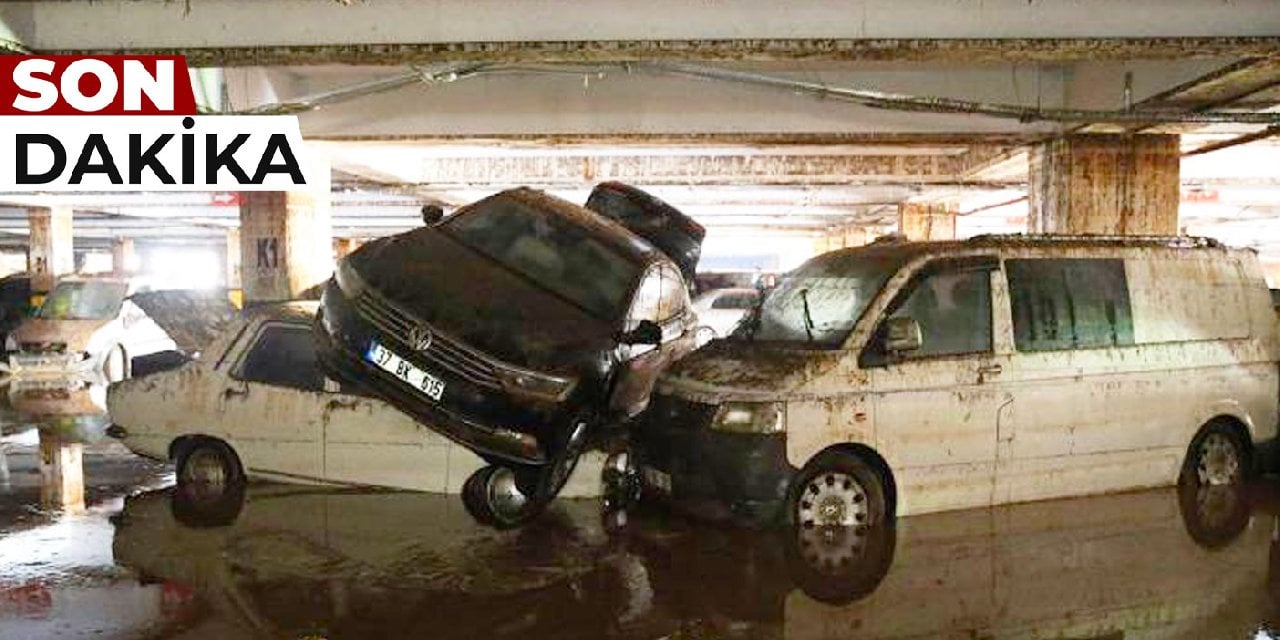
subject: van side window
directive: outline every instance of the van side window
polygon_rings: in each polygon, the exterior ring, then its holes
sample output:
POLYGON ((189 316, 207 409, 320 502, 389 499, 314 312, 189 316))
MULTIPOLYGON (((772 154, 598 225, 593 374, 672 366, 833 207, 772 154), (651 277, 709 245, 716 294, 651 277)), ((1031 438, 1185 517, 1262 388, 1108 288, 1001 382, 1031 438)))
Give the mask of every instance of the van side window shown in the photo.
POLYGON ((910 291, 886 318, 910 317, 918 323, 921 329, 922 341, 920 349, 903 355, 910 359, 990 352, 992 348, 992 322, 989 268, 972 268, 960 269, 941 269, 925 275, 916 281, 910 291))
POLYGON ((1010 289, 1015 344, 1018 351, 1037 351, 1094 348, 1134 344, 1134 333, 1124 261, 1119 259, 1012 259, 1005 262, 1010 289))
POLYGON ((233 376, 240 380, 314 391, 324 391, 324 377, 317 363, 312 331, 305 326, 287 326, 267 324, 258 334, 233 376))

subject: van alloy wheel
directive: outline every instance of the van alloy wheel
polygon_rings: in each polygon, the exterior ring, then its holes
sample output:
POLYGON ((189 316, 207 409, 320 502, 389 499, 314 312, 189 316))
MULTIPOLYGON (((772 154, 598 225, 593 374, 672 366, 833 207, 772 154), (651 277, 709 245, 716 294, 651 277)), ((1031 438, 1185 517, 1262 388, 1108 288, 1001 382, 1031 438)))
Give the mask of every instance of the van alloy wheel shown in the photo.
POLYGON ((1226 434, 1214 431, 1207 434, 1200 443, 1197 453, 1197 474, 1200 484, 1214 486, 1234 484, 1240 480, 1241 472, 1240 453, 1237 446, 1226 434))
POLYGON ((853 475, 832 471, 814 476, 804 487, 797 506, 796 521, 799 525, 798 534, 802 555, 811 566, 819 570, 838 570, 858 558, 864 551, 869 513, 866 491, 853 475))

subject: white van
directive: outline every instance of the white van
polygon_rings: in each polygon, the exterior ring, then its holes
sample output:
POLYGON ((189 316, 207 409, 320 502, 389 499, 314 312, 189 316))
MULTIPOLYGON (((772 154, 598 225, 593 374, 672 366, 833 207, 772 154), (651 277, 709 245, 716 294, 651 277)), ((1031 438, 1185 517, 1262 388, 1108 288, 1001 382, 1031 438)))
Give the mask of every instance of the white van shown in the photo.
POLYGON ((1252 251, 1227 249, 1210 239, 986 236, 965 241, 922 243, 891 241, 819 255, 789 275, 729 339, 713 342, 667 371, 648 410, 635 426, 630 460, 614 459, 608 469, 635 471, 646 494, 661 494, 704 515, 786 520, 803 526, 857 525, 901 515, 1169 485, 1181 476, 1203 484, 1236 483, 1251 471, 1258 443, 1272 440, 1277 430, 1277 324, 1259 262, 1252 251))

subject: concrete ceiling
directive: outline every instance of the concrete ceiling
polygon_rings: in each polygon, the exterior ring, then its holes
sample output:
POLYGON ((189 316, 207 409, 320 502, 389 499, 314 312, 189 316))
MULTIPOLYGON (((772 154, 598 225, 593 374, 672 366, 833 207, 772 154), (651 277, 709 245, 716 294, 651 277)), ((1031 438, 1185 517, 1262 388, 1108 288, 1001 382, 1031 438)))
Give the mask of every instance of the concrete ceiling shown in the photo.
MULTIPOLYGON (((961 207, 961 233, 1020 230, 1025 223, 1026 145, 1074 131, 1178 132, 1186 152, 1224 147, 1183 159, 1185 228, 1280 254, 1280 153, 1269 122, 1192 122, 1237 113, 1280 122, 1280 14, 1271 0, 1139 0, 1134 2, 1017 0, 794 2, 781 11, 774 2, 711 3, 548 0, 541 2, 367 0, 351 2, 196 0, 98 0, 94 2, 29 2, 0 4, 0 19, 11 49, 40 53, 178 51, 219 79, 214 107, 227 112, 297 112, 303 132, 333 164, 335 233, 358 236, 388 233, 416 226, 422 201, 459 205, 506 187, 529 183, 581 202, 593 183, 614 178, 644 186, 695 216, 717 235, 815 235, 849 223, 890 229, 899 201, 947 200, 961 207), (864 100, 868 92, 976 103, 973 109, 924 110, 864 100)), ((89 242, 127 236, 212 241, 238 222, 236 201, 231 194, 77 195, 77 236, 89 242)), ((22 208, 0 208, 0 237, 20 242, 26 229, 22 208)), ((0 200, 23 205, 31 196, 11 193, 0 200)))

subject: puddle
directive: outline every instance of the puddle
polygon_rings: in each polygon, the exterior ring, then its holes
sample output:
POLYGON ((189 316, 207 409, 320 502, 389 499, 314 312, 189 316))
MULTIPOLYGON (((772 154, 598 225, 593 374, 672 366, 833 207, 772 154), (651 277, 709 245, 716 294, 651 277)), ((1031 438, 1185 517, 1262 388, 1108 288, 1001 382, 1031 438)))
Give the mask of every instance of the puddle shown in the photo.
POLYGON ((133 456, 108 439, 11 424, 3 428, 0 486, 0 638, 521 638, 998 639, 1269 639, 1280 617, 1280 485, 1265 482, 1248 490, 1179 495, 1174 489, 904 518, 893 529, 815 531, 806 535, 721 529, 650 513, 631 514, 625 527, 603 517, 595 500, 561 500, 535 524, 512 532, 477 526, 455 496, 253 484, 233 507, 209 515, 173 493, 169 469, 133 456))

